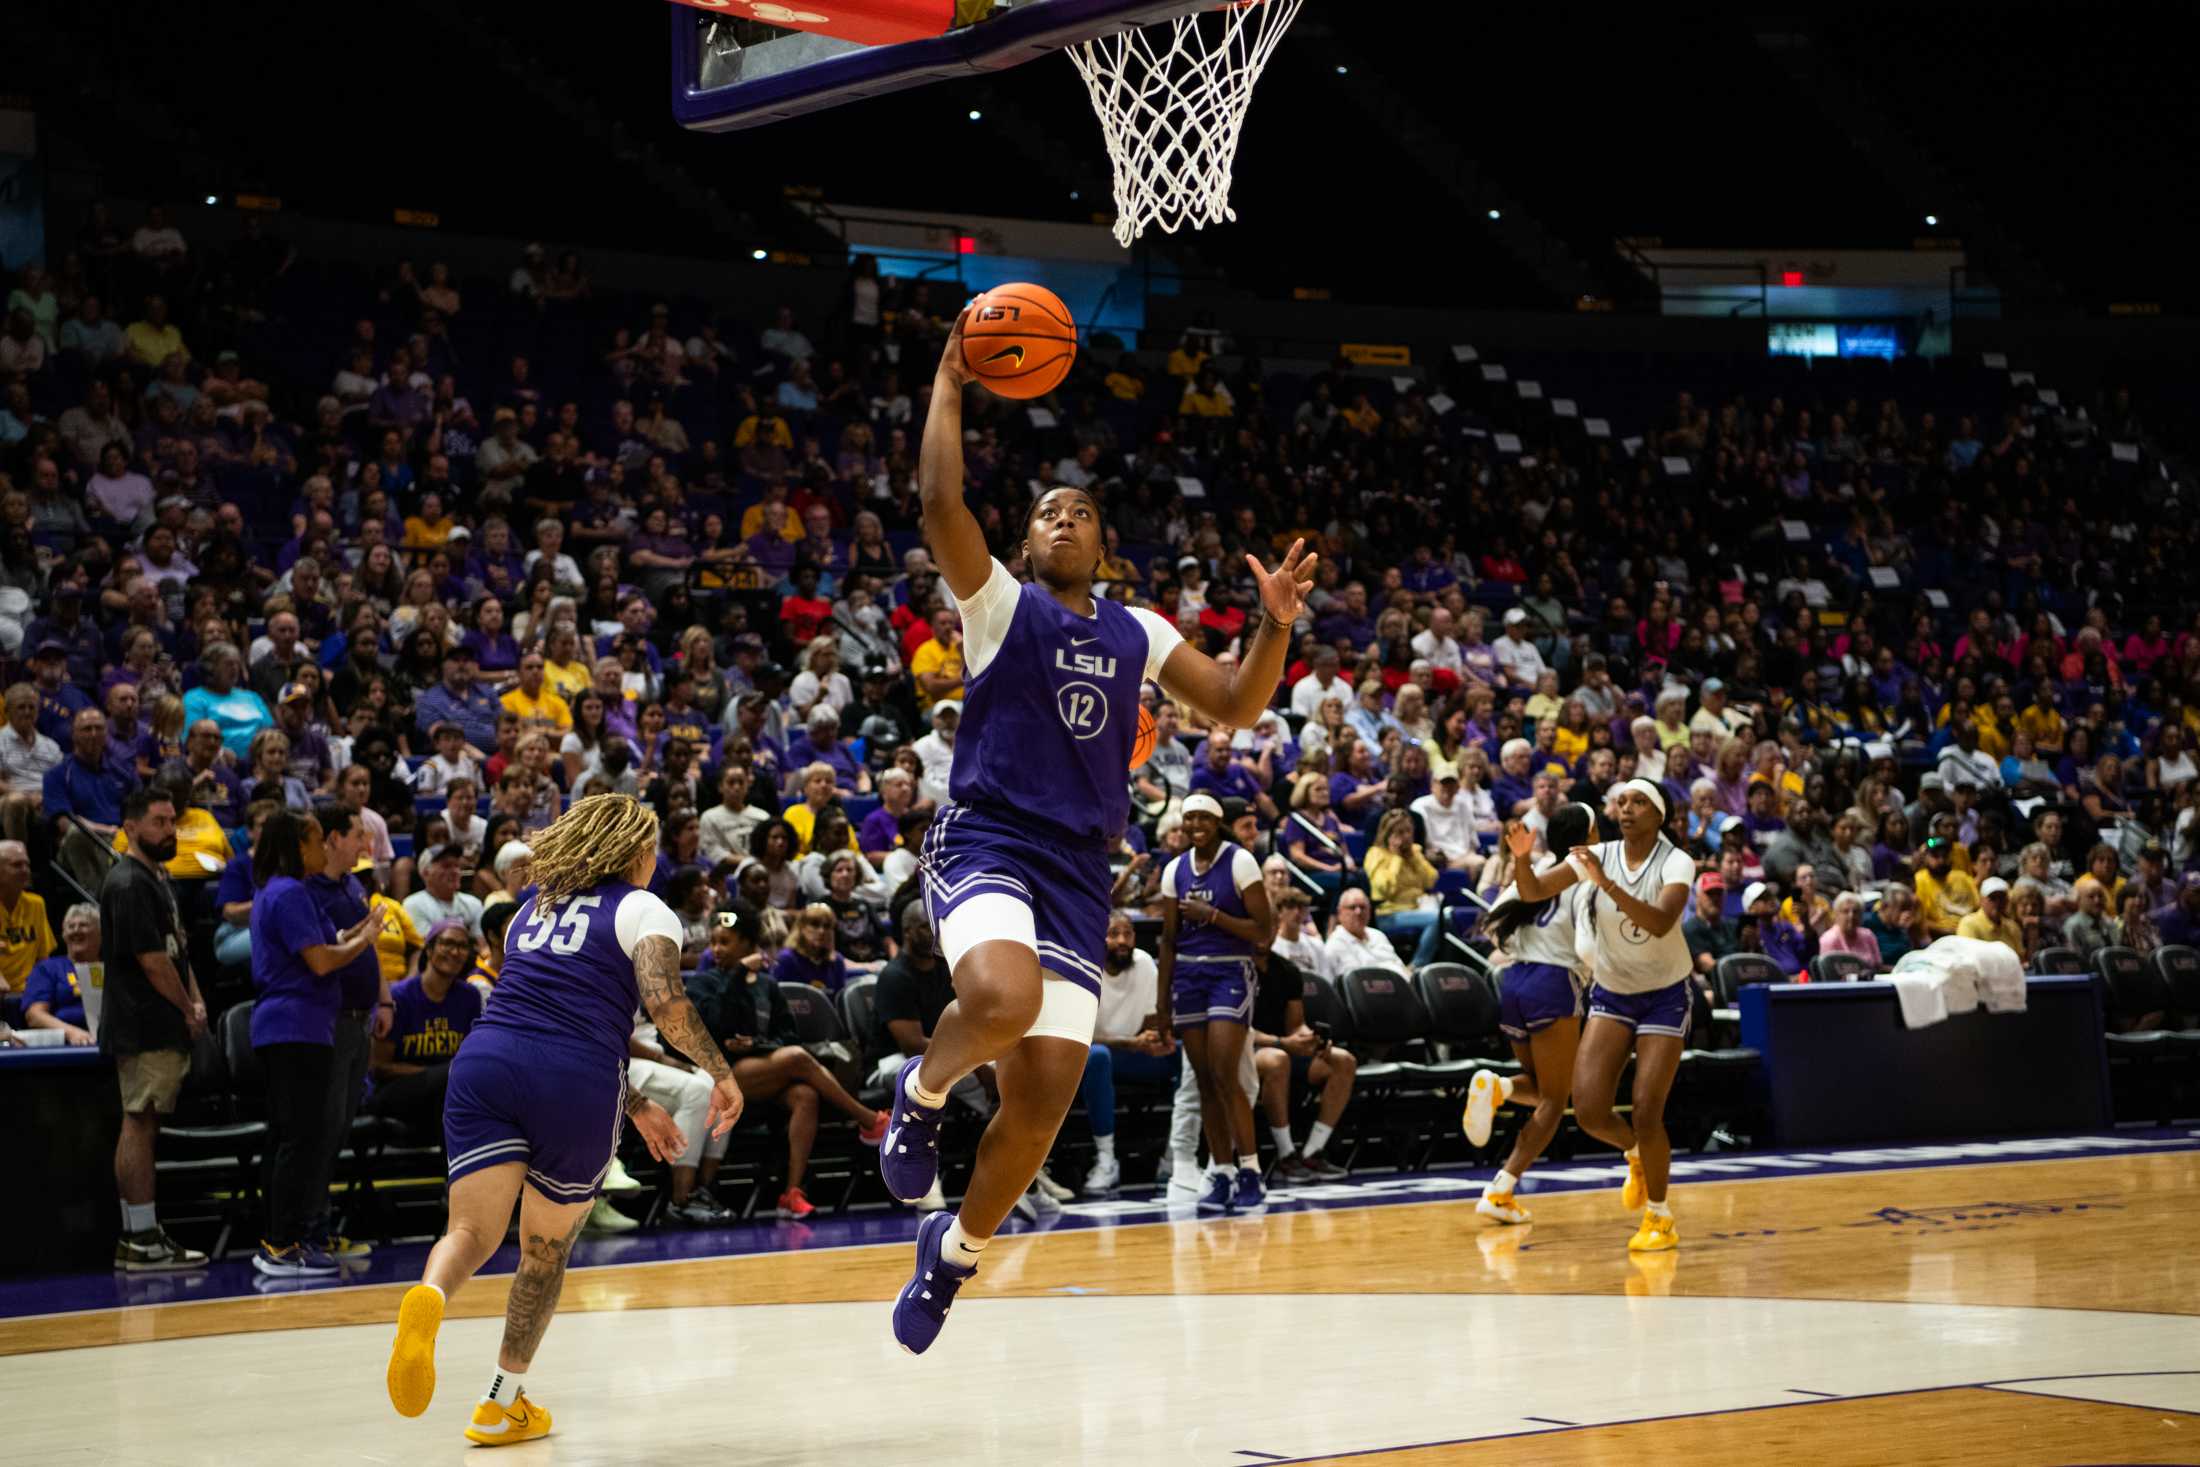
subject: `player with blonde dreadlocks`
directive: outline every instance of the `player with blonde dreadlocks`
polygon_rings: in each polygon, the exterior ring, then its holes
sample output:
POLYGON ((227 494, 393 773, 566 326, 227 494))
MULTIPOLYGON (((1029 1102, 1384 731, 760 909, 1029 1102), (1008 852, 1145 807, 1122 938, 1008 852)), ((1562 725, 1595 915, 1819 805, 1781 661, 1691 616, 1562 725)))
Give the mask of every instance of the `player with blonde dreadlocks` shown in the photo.
POLYGON ((658 823, 652 811, 627 795, 605 794, 582 799, 532 840, 534 885, 506 930, 506 954, 493 1001, 450 1063, 445 1120, 450 1227, 429 1255, 423 1281, 405 1294, 387 1378, 391 1402, 402 1415, 419 1416, 434 1396, 434 1340, 449 1298, 503 1242, 516 1200, 520 1210, 521 1262, 511 1288, 497 1368, 464 1433, 477 1444, 502 1445, 547 1435, 551 1416, 523 1395, 523 1379, 558 1301, 569 1252, 611 1162, 624 1116, 661 1162, 678 1160, 688 1144, 667 1111, 625 1087, 625 1065, 635 1009, 644 1008, 667 1040, 706 1069, 715 1084, 708 1115, 713 1136, 725 1135, 742 1113, 744 1095, 684 991, 680 976, 681 920, 646 888, 658 860, 658 823))

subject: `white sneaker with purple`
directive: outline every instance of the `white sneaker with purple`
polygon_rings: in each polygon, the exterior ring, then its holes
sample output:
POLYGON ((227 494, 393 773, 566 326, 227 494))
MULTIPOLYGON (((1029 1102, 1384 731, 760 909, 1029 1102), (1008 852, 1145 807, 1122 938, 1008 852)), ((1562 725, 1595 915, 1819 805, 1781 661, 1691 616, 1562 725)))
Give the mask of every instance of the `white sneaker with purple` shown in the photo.
POLYGON ((945 1235, 954 1223, 954 1214, 943 1211, 926 1215, 919 1225, 916 1266, 909 1283, 896 1298, 891 1323, 898 1344, 911 1354, 923 1354, 937 1338, 961 1285, 973 1277, 977 1269, 945 1262, 941 1256, 945 1235))
POLYGON ((923 1058, 912 1055, 896 1075, 888 1123, 879 1151, 879 1167, 884 1184, 893 1196, 911 1206, 924 1199, 938 1181, 938 1132, 945 1109, 921 1105, 908 1093, 923 1058))

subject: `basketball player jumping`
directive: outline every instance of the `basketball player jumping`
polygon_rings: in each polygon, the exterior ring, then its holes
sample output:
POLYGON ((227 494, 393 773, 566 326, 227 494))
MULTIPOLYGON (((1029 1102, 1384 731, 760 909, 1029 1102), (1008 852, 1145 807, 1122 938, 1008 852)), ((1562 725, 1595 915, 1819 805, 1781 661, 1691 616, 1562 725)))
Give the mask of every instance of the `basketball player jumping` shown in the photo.
MULTIPOLYGON (((1033 579, 1021 585, 991 553, 965 498, 961 391, 973 379, 961 349, 967 309, 945 345, 924 431, 919 473, 925 538, 961 609, 967 694, 945 805, 927 836, 921 864, 926 899, 956 991, 926 1050, 898 1073, 880 1164, 889 1191, 908 1202, 923 1198, 936 1179, 938 1131, 949 1090, 984 1063, 993 1062, 1000 1096, 958 1214, 932 1213, 919 1227, 916 1270, 894 1306, 892 1328, 903 1348, 920 1354, 936 1339, 960 1286, 973 1276, 987 1244, 1036 1174, 1079 1087, 1096 1017, 1111 882, 1107 853, 1128 821, 1127 772, 1145 678, 1219 723, 1248 726, 1274 693, 1316 561, 1296 542, 1273 571, 1246 557, 1264 613, 1234 671, 1190 646, 1164 617, 1093 596, 1093 582, 1103 551, 1099 503, 1084 489, 1054 488, 1030 507, 1021 548, 1033 579)), ((1160 994, 1161 1024, 1169 1023, 1167 990, 1160 994)))
POLYGON ((434 1341, 448 1299, 502 1244, 518 1200, 522 1254, 509 1294, 498 1364, 464 1434, 475 1443, 496 1446, 540 1438, 551 1430, 550 1414, 524 1397, 523 1379, 558 1302, 569 1252, 610 1165, 624 1114, 660 1162, 676 1162, 687 1143, 665 1110, 624 1085, 634 1009, 645 1008, 664 1036, 709 1073, 714 1084, 707 1117, 713 1136, 725 1134, 740 1116, 745 1101, 723 1054, 685 994, 680 975, 682 927, 674 912, 646 889, 658 859, 658 820, 649 809, 627 795, 585 797, 533 839, 535 888, 506 928, 507 948, 494 999, 452 1060, 445 1111, 449 1185, 449 1230, 429 1254, 423 1282, 406 1292, 388 1371, 389 1398, 401 1415, 418 1417, 431 1402, 435 1385, 434 1341))
POLYGON ((1641 1224, 1627 1246, 1637 1252, 1661 1252, 1678 1246, 1677 1229, 1666 1197, 1672 1151, 1662 1116, 1689 1029, 1691 960, 1680 925, 1695 872, 1692 860, 1663 834, 1667 799, 1659 785, 1638 777, 1619 787, 1611 808, 1623 834, 1619 841, 1573 846, 1567 859, 1542 871, 1524 869, 1533 836, 1518 826, 1507 834, 1510 847, 1523 864, 1517 880, 1522 901, 1543 901, 1583 881, 1594 888, 1585 895, 1596 937, 1588 1016, 1575 1068, 1575 1114, 1583 1130, 1623 1150, 1629 1167, 1620 1200, 1629 1211, 1644 1208, 1641 1224), (1631 1046, 1637 1059, 1631 1124, 1615 1116, 1611 1103, 1631 1046))
MULTIPOLYGON (((1514 1200, 1514 1188, 1556 1134, 1567 1108, 1580 1032, 1583 963, 1576 951, 1577 916, 1585 907, 1586 888, 1577 884, 1539 902, 1523 901, 1516 884, 1505 887, 1483 926, 1510 960, 1499 972, 1500 1026, 1522 1068, 1519 1077, 1506 1077, 1485 1068, 1471 1082, 1463 1119, 1464 1134, 1478 1147, 1489 1141, 1496 1105, 1509 1102, 1535 1108, 1521 1128, 1506 1161, 1477 1204, 1477 1213, 1507 1224, 1528 1223, 1531 1215, 1514 1200)), ((1575 802, 1551 815, 1547 832, 1550 850, 1565 851, 1586 843, 1597 828, 1591 807, 1575 802)), ((1517 824, 1508 830, 1510 858, 1518 864, 1532 859, 1534 836, 1517 824)), ((1539 870, 1557 865, 1562 858, 1547 854, 1534 863, 1539 870)))

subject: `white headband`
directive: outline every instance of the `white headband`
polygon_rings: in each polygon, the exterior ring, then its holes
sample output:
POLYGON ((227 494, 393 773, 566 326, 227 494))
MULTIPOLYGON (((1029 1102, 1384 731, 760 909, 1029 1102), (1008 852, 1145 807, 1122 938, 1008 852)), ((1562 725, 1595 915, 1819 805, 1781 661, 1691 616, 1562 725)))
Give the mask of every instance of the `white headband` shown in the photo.
POLYGON ((1645 778, 1637 777, 1627 781, 1623 788, 1633 789, 1641 793, 1653 803, 1658 810, 1662 820, 1668 814, 1668 804, 1666 794, 1660 785, 1645 778))

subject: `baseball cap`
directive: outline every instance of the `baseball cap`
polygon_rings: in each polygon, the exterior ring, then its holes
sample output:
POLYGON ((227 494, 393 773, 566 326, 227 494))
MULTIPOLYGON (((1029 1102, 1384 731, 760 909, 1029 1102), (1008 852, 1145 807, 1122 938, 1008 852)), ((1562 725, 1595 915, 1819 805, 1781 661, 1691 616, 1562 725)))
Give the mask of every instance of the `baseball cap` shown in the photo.
POLYGON ((931 716, 935 723, 944 714, 951 712, 959 717, 964 706, 960 700, 950 698, 942 700, 932 707, 931 716))
POLYGON ((2179 881, 2179 890, 2192 890, 2200 887, 2200 871, 2187 871, 2179 881))
POLYGON ((2138 853, 2139 858, 2143 860, 2167 860, 2167 852, 2164 846, 2158 841, 2150 841, 2142 845, 2138 853))
POLYGON ((69 649, 65 643, 53 638, 48 638, 38 643, 32 655, 34 661, 51 657, 66 657, 69 653, 69 649))
POLYGON ((1769 899, 1769 893, 1765 882, 1751 882, 1743 890, 1743 907, 1745 911, 1752 907, 1761 899, 1769 899))
POLYGON ((471 940, 471 934, 462 920, 448 917, 433 924, 424 935, 422 941, 424 947, 432 947, 438 939, 447 933, 455 931, 471 940))
POLYGON ((1458 784, 1462 781, 1458 769, 1454 767, 1446 770, 1437 776, 1437 784, 1458 784))
POLYGON ((451 720, 438 720, 431 727, 429 731, 432 738, 439 737, 446 732, 463 734, 462 726, 451 720))
POLYGON ((1178 569, 1189 567, 1198 567, 1202 563, 1198 556, 1187 554, 1179 558, 1176 563, 1178 569))
POLYGON ((375 864, 371 855, 363 855, 351 870, 353 874, 361 874, 374 870, 375 864))
POLYGON ((495 874, 501 878, 508 875, 512 866, 522 859, 532 859, 534 853, 531 848, 523 842, 514 840, 506 843, 496 854, 493 864, 495 874))
POLYGON ((1509 626, 1526 622, 1528 618, 1527 612, 1523 608, 1516 607, 1507 611, 1503 617, 1503 624, 1509 626))
POLYGON ((1927 773, 1920 778, 1919 785, 1920 792, 1928 790, 1939 790, 1943 788, 1943 781, 1937 773, 1927 773))
POLYGON ((1705 680, 1701 685, 1701 692, 1706 695, 1717 693, 1724 693, 1725 685, 1722 679, 1713 677, 1705 680))
POLYGON ((282 688, 278 702, 285 704, 296 701, 311 701, 312 691, 300 683, 290 683, 282 688))
POLYGON ((1998 894, 2007 894, 2010 889, 2009 884, 2000 877, 1996 876, 1987 878, 1979 887, 1981 898, 1989 897, 1998 894))
POLYGON ((1716 825, 1717 833, 1722 836, 1730 831, 1743 828, 1743 822, 1740 816, 1729 814, 1720 819, 1716 825))
POLYGON ((470 541, 471 531, 466 525, 456 525, 448 532, 446 537, 447 541, 470 541))
POLYGON ((1722 876, 1718 871, 1710 871, 1704 873, 1698 880, 1697 889, 1702 892, 1723 892, 1726 887, 1722 876))
POLYGON ((1193 794, 1186 798, 1181 807, 1182 814, 1205 813, 1219 819, 1223 818, 1223 809, 1219 802, 1210 795, 1203 792, 1193 794))
POLYGON ((1923 849, 1930 851, 1952 849, 1953 842, 1947 837, 1942 836, 1935 836, 1927 839, 1924 843, 1923 849))

